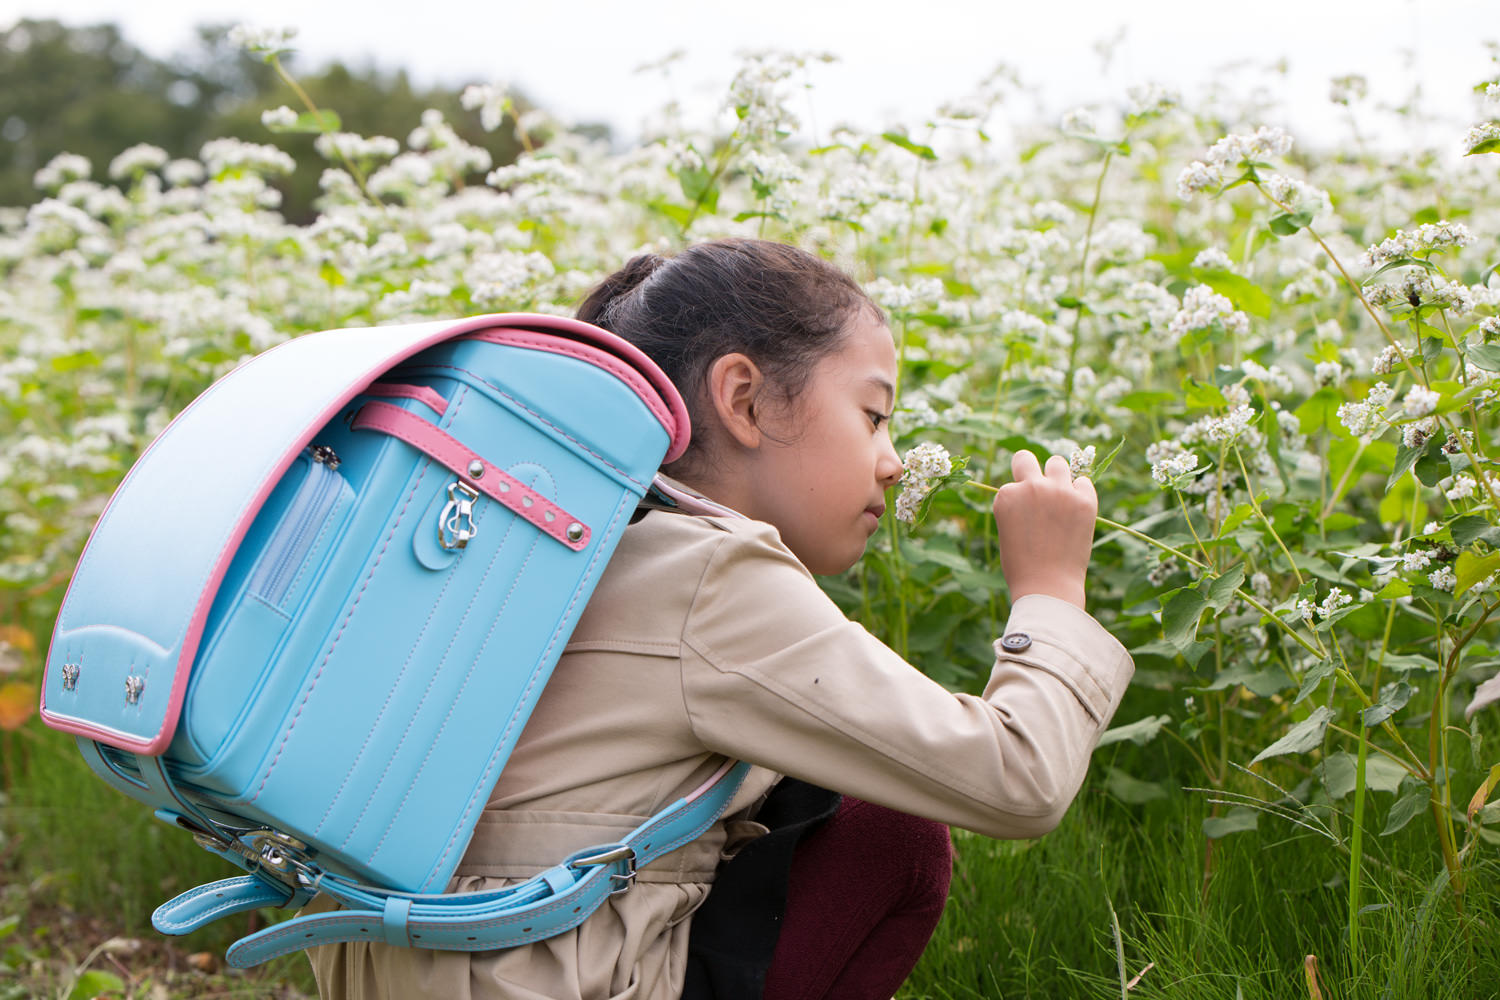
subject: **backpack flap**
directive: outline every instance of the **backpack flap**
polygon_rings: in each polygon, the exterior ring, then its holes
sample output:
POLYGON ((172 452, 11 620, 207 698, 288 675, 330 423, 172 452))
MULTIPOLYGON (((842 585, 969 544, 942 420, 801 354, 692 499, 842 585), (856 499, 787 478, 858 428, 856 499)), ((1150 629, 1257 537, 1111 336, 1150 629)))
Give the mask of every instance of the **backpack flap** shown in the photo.
POLYGON ((41 714, 48 726, 147 756, 161 754, 172 740, 205 622, 222 580, 246 532, 285 471, 324 425, 338 417, 344 405, 397 363, 436 343, 493 328, 554 330, 602 347, 648 374, 657 411, 672 438, 669 456, 686 446, 687 417, 676 393, 633 347, 588 324, 553 316, 513 314, 383 327, 340 329, 298 337, 250 360, 216 382, 181 413, 144 453, 115 493, 87 543, 56 621, 43 686, 41 714))

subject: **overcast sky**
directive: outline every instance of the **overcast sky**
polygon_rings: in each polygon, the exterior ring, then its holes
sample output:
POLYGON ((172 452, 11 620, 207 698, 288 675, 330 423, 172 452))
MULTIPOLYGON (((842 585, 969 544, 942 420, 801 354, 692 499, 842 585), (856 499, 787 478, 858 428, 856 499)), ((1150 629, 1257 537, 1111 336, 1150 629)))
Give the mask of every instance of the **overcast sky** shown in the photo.
POLYGON ((1155 80, 1190 94, 1234 63, 1288 61, 1285 75, 1255 74, 1289 107, 1288 122, 1305 142, 1339 127, 1327 96, 1330 77, 1358 71, 1370 79, 1372 99, 1397 105, 1418 81, 1428 110, 1452 120, 1429 126, 1431 140, 1454 145, 1475 114, 1471 86, 1500 72, 1483 43, 1500 39, 1500 1, 1478 0, 1255 0, 1243 4, 1098 0, 868 0, 858 3, 811 0, 758 0, 727 4, 704 0, 504 0, 464 5, 370 0, 361 3, 288 0, 0 0, 0 28, 22 17, 53 17, 70 24, 116 21, 134 43, 162 58, 191 45, 193 25, 209 22, 298 27, 299 59, 305 67, 331 59, 406 68, 422 83, 514 82, 543 106, 568 119, 606 121, 621 135, 632 135, 645 115, 674 98, 694 109, 721 99, 742 50, 767 47, 831 50, 841 61, 813 72, 812 112, 821 127, 843 120, 872 128, 894 121, 916 126, 944 100, 962 97, 999 63, 1009 64, 1040 91, 1048 115, 1091 101, 1118 101, 1127 86, 1155 80), (686 54, 669 75, 635 71, 679 48, 686 54), (1118 34, 1112 60, 1104 69, 1095 45, 1118 34))

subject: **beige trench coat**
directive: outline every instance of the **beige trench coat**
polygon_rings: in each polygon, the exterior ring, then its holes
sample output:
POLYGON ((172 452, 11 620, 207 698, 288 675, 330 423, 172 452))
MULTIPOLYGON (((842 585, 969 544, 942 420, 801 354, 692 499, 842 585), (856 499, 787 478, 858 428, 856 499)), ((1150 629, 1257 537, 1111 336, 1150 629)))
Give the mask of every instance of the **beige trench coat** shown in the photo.
MULTIPOLYGON (((1117 706, 1134 668, 1125 649, 1085 612, 1061 600, 1031 595, 1016 601, 1005 634, 1029 636, 1030 645, 1012 654, 1001 647, 983 697, 949 693, 843 615, 767 524, 655 511, 626 531, 495 789, 449 890, 490 889, 536 873, 577 849, 612 841, 703 781, 727 755, 757 764, 723 820, 707 835, 642 870, 633 889, 609 900, 578 929, 520 949, 476 954, 414 950, 370 942, 323 946, 309 951, 324 998, 665 1000, 681 996, 691 914, 703 900, 726 843, 764 830, 745 817, 783 773, 867 800, 995 837, 1034 838, 1055 826, 1077 791, 1098 736, 1117 706)), ((332 908, 321 896, 308 909, 332 908)))

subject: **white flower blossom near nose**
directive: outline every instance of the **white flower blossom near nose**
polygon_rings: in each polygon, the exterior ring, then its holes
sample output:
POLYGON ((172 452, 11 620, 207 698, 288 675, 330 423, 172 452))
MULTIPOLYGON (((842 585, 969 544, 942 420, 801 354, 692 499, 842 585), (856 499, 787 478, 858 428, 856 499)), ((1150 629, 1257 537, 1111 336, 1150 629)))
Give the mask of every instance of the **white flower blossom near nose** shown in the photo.
POLYGON ((914 523, 922 503, 937 483, 953 471, 953 464, 950 454, 943 446, 929 442, 923 442, 908 450, 903 458, 904 473, 901 481, 902 489, 896 500, 896 518, 907 523, 914 523))
POLYGON ((1072 449, 1069 459, 1069 468, 1072 476, 1088 476, 1092 474, 1093 466, 1096 459, 1096 448, 1092 444, 1085 447, 1072 449))

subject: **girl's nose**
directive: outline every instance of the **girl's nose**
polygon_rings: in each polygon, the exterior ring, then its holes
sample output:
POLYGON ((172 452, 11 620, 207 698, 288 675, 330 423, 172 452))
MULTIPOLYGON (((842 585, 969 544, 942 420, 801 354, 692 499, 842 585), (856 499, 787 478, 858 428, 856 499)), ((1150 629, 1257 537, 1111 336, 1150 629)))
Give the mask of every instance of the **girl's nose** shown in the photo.
POLYGON ((887 433, 881 437, 880 452, 878 456, 876 470, 877 478, 884 488, 890 488, 899 483, 904 472, 904 468, 900 458, 890 437, 887 433))

